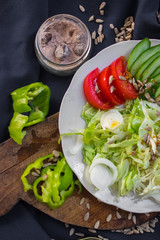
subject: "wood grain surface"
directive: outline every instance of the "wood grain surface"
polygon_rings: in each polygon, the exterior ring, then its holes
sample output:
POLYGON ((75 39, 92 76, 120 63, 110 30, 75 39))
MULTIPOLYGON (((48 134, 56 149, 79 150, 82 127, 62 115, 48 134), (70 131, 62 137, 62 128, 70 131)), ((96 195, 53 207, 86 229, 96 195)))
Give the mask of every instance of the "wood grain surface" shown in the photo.
POLYGON ((56 219, 70 224, 90 228, 94 228, 94 224, 100 219, 100 224, 99 229, 117 229, 128 228, 146 222, 159 214, 157 213, 151 213, 150 215, 142 214, 132 214, 136 216, 136 224, 132 221, 134 219, 128 220, 128 212, 124 211, 113 206, 102 203, 92 196, 88 191, 83 188, 82 194, 78 194, 76 188, 74 195, 67 199, 63 206, 54 210, 50 210, 50 208, 43 204, 38 202, 31 191, 25 193, 23 190, 23 186, 20 178, 27 165, 33 162, 38 158, 47 154, 50 154, 54 149, 61 150, 61 147, 58 143, 59 136, 58 125, 58 112, 48 118, 43 122, 31 127, 27 128, 27 134, 25 137, 21 146, 16 144, 11 138, 0 145, 0 214, 1 216, 5 214, 21 199, 43 212, 56 219), (84 221, 84 217, 87 212, 89 212, 89 217, 88 221, 84 221), (108 223, 106 219, 109 214, 112 214, 112 218, 108 223), (117 218, 117 212, 121 214, 121 218, 117 218), (83 204, 79 204, 82 198, 84 198, 83 204), (89 205, 91 209, 87 209, 89 205))

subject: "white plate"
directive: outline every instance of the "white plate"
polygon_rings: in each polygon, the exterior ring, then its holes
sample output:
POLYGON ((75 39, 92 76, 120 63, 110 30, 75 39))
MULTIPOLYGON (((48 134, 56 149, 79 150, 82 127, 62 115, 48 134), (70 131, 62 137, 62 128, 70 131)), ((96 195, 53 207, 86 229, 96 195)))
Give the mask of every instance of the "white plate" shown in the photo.
MULTIPOLYGON (((82 109, 86 102, 83 92, 83 81, 86 75, 98 66, 101 70, 105 67, 113 62, 117 58, 124 55, 127 59, 133 47, 140 41, 136 40, 131 41, 123 42, 111 45, 103 50, 94 57, 81 66, 75 74, 69 87, 62 101, 60 109, 59 120, 59 128, 60 134, 65 133, 73 132, 73 130, 81 129, 85 127, 85 122, 81 117, 81 113, 82 109)), ((69 165, 73 171, 77 176, 84 187, 94 196, 101 201, 107 204, 113 205, 124 210, 138 213, 155 212, 160 211, 160 205, 151 199, 141 199, 133 194, 127 196, 121 197, 115 202, 115 196, 108 190, 98 191, 91 185, 85 180, 84 174, 85 166, 87 166, 83 163, 82 148, 82 143, 79 152, 75 155, 71 154, 71 150, 74 146, 76 141, 77 136, 72 136, 62 136, 62 146, 63 152, 69 165)), ((151 40, 152 45, 160 44, 160 40, 155 40, 151 40)))

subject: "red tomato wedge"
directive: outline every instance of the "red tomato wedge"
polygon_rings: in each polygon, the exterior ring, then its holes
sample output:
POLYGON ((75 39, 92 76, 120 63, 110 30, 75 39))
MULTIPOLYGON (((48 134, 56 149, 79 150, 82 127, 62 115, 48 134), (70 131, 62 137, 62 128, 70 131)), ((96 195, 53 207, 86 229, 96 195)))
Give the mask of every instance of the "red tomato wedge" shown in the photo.
POLYGON ((111 64, 111 72, 114 77, 114 81, 113 84, 116 89, 115 90, 116 94, 122 98, 127 99, 135 99, 139 96, 138 95, 135 89, 131 83, 130 84, 128 80, 122 80, 118 77, 123 76, 127 79, 129 79, 131 78, 131 74, 128 72, 127 67, 127 62, 124 56, 122 56, 117 59, 111 64))
POLYGON ((87 75, 84 80, 83 85, 84 94, 86 99, 91 106, 95 108, 104 110, 108 109, 113 108, 113 105, 109 103, 105 102, 101 99, 101 97, 98 92, 97 93, 95 89, 96 87, 96 82, 100 72, 99 68, 96 68, 87 75))
POLYGON ((114 89, 113 83, 114 79, 112 79, 113 76, 111 74, 111 67, 109 66, 102 70, 98 77, 97 82, 98 87, 101 95, 104 100, 109 102, 114 105, 120 105, 124 103, 125 101, 125 100, 116 95, 114 89))

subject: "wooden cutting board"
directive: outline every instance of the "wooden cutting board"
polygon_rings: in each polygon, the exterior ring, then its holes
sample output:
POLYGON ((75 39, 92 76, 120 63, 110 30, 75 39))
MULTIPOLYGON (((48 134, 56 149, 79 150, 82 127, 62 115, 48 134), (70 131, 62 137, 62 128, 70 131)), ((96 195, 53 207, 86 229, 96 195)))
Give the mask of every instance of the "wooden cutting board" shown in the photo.
POLYGON ((11 138, 0 145, 0 215, 4 215, 21 199, 43 212, 56 219, 67 223, 89 228, 94 228, 95 223, 100 219, 100 224, 99 229, 117 229, 128 228, 145 222, 159 214, 157 213, 151 213, 149 216, 144 214, 132 214, 136 216, 136 225, 133 219, 128 220, 128 212, 116 208, 116 207, 100 202, 84 189, 81 194, 78 194, 76 189, 74 195, 67 199, 64 205, 54 210, 50 210, 50 208, 36 200, 32 192, 25 193, 23 190, 23 186, 20 178, 27 165, 33 162, 40 157, 51 153, 54 149, 61 150, 61 147, 58 143, 59 136, 58 125, 58 112, 48 118, 43 122, 31 127, 27 128, 27 134, 23 141, 23 146, 16 144, 11 138), (84 221, 84 217, 87 212, 89 212, 89 217, 88 221, 84 221), (112 218, 108 223, 106 219, 109 214, 112 214, 112 218), (120 214, 117 215, 117 210, 120 214), (81 205, 80 202, 83 202, 81 205))

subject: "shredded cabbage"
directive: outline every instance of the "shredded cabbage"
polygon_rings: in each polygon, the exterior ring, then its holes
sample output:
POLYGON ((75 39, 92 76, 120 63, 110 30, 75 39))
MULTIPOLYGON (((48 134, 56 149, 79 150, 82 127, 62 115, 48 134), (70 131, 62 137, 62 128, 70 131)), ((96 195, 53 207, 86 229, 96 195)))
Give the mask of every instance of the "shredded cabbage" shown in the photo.
POLYGON ((113 185, 109 187, 118 193, 116 197, 126 195, 131 191, 133 191, 141 197, 149 197, 153 198, 160 203, 160 129, 160 115, 159 117, 160 107, 155 103, 150 103, 144 100, 137 99, 133 101, 128 101, 122 106, 114 107, 120 112, 123 117, 123 123, 115 129, 103 129, 100 123, 101 116, 105 111, 93 109, 88 103, 83 107, 82 116, 86 123, 86 128, 81 133, 83 136, 83 150, 84 161, 87 165, 87 174, 89 174, 89 168, 98 153, 99 158, 106 159, 110 161, 117 168, 117 175, 113 185))

